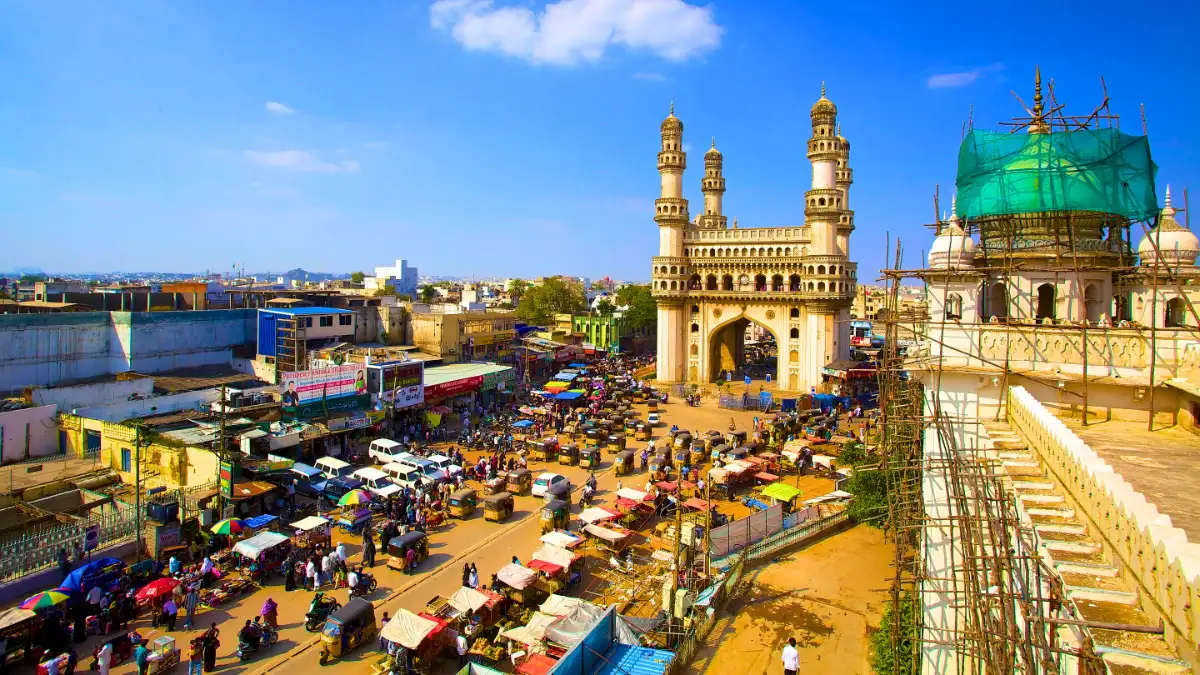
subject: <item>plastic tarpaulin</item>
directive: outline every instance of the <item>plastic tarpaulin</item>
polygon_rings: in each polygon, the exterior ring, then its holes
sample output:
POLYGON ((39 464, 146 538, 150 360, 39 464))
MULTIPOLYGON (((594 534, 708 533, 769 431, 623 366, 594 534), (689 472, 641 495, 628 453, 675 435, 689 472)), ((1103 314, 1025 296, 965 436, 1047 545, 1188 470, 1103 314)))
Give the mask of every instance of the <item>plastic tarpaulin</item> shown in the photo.
POLYGON ((584 527, 585 531, 595 536, 610 542, 618 542, 624 540, 628 535, 624 533, 616 531, 596 525, 590 524, 584 527))
POLYGON ((583 396, 583 393, 574 391, 566 391, 558 394, 555 397, 556 400, 576 400, 583 396))
POLYGON ((500 637, 513 640, 530 647, 534 647, 540 644, 546 636, 547 628, 560 617, 540 612, 535 612, 526 625, 513 628, 500 633, 500 637))
POLYGON ((569 647, 581 641, 605 612, 605 608, 589 603, 582 603, 575 606, 569 614, 563 617, 559 617, 550 625, 545 634, 548 639, 558 644, 569 647))
POLYGON ((309 516, 301 520, 291 523, 290 526, 301 531, 310 531, 329 524, 330 520, 317 516, 309 516))
POLYGON ((512 425, 513 428, 522 429, 532 427, 534 423, 532 420, 524 419, 518 421, 512 425))
POLYGON ((790 502, 802 493, 798 488, 781 483, 773 483, 761 491, 764 496, 786 502, 790 502))
POLYGON ((572 548, 580 544, 583 540, 579 537, 558 530, 554 530, 541 536, 540 541, 549 545, 567 549, 572 548))
POLYGON ((260 533, 250 538, 237 543, 234 547, 234 551, 248 558, 255 559, 263 552, 273 547, 288 541, 288 537, 278 533, 268 531, 260 533))
POLYGON ((381 638, 415 651, 426 637, 439 628, 439 624, 432 620, 417 615, 400 607, 379 634, 381 638))
POLYGON ((265 526, 277 520, 277 516, 269 514, 264 514, 247 519, 243 521, 243 524, 246 528, 255 529, 265 526))
POLYGON ((542 560, 534 559, 529 562, 528 566, 530 569, 539 571, 551 576, 563 570, 564 567, 553 563, 542 560))
POLYGON ((447 600, 449 604, 460 613, 469 614, 477 611, 488 604, 491 600, 488 596, 473 588, 461 587, 447 600))
POLYGON ((548 597, 539 608, 540 612, 556 616, 568 616, 577 605, 586 603, 588 601, 578 598, 553 594, 548 597))
POLYGON ((535 572, 515 563, 511 563, 500 569, 496 574, 497 579, 513 588, 517 590, 522 590, 527 587, 535 580, 536 576, 535 572))
POLYGON ((647 492, 642 491, 631 488, 624 487, 617 491, 617 496, 636 501, 647 501, 652 500, 652 496, 647 492))
POLYGON ((598 506, 594 506, 583 510, 579 515, 580 520, 586 523, 591 524, 602 522, 619 518, 621 514, 610 509, 598 506))
POLYGON ((576 555, 565 549, 549 545, 545 545, 533 553, 533 560, 540 560, 551 563, 563 568, 569 567, 573 562, 576 555))

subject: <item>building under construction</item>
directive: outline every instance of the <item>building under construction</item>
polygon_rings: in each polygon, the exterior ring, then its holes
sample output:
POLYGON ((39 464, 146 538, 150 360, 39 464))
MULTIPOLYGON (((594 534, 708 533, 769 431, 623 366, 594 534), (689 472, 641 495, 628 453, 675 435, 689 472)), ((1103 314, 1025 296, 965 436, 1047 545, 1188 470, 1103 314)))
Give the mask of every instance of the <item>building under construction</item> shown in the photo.
POLYGON ((1037 73, 1032 105, 999 132, 965 126, 950 216, 939 218, 925 268, 904 269, 900 246, 884 276, 889 289, 885 347, 880 370, 883 470, 887 474, 889 528, 896 542, 889 666, 895 673, 1200 673, 1200 547, 1188 541, 1200 533, 1200 473, 1191 455, 1200 444, 1200 272, 1196 265, 1200 242, 1186 224, 1186 189, 1181 210, 1168 189, 1160 207, 1144 117, 1137 135, 1122 129, 1104 90, 1102 104, 1085 116, 1070 115, 1037 73), (925 285, 928 311, 901 311, 899 285, 915 282, 925 285), (907 337, 917 344, 902 356, 895 345, 907 337))

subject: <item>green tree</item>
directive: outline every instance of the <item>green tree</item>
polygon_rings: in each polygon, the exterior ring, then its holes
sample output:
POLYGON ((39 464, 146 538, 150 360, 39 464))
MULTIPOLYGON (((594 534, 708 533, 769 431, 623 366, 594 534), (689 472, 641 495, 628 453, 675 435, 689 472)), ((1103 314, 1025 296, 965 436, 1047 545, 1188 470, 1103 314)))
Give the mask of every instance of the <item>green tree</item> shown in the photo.
POLYGON ((584 311, 586 304, 580 288, 559 278, 548 278, 542 285, 531 287, 525 291, 523 300, 517 308, 516 318, 534 325, 549 325, 553 320, 555 315, 561 313, 574 314, 584 311))
POLYGON ((25 274, 20 277, 18 281, 22 284, 27 284, 46 281, 47 277, 44 275, 29 274, 25 274))
POLYGON ((612 302, 607 299, 602 299, 596 303, 594 308, 596 313, 602 317, 608 317, 612 315, 616 309, 612 302))
POLYGON ((377 297, 383 297, 396 295, 396 288, 390 284, 386 284, 383 288, 377 289, 374 294, 377 297))
POLYGON ((359 284, 363 283, 365 276, 364 272, 359 271, 355 271, 350 275, 350 279, 352 283, 359 284))
POLYGON ((514 306, 519 305, 520 300, 530 287, 530 283, 518 278, 509 281, 506 289, 514 306))
POLYGON ((878 629, 872 633, 869 640, 872 669, 878 675, 916 675, 919 671, 919 659, 914 658, 916 643, 919 638, 917 634, 919 609, 916 599, 906 592, 901 595, 895 604, 889 602, 885 609, 878 629))
POLYGON ((655 323, 657 314, 657 305, 651 293, 649 285, 626 285, 617 290, 617 305, 628 307, 625 314, 631 328, 635 330, 655 323))
POLYGON ((406 294, 401 294, 396 297, 403 302, 412 302, 414 298, 410 295, 406 294))
POLYGON ((423 303, 427 303, 432 302, 437 295, 437 291, 435 287, 427 284, 419 289, 419 297, 423 303))

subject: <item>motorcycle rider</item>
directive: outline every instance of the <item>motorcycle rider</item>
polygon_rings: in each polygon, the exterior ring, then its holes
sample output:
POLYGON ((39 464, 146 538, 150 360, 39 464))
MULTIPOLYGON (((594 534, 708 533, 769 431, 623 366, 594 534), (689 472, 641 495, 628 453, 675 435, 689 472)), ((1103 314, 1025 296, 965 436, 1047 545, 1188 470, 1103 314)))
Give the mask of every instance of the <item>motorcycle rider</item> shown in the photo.
POLYGON ((261 636, 261 631, 252 624, 251 620, 247 619, 244 626, 239 632, 238 636, 240 641, 246 645, 250 651, 257 650, 261 636))
POLYGON ((597 480, 594 471, 592 471, 585 485, 593 491, 597 488, 597 480))
POLYGON ((348 598, 353 599, 356 594, 356 589, 359 583, 359 575, 355 567, 351 567, 349 570, 346 578, 348 590, 348 598))

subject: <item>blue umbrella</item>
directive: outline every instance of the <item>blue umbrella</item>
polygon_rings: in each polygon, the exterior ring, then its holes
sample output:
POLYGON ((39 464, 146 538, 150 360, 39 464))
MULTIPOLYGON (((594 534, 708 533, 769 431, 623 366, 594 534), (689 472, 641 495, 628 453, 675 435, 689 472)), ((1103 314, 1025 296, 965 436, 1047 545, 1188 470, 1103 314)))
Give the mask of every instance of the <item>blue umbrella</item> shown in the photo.
POLYGON ((125 563, 115 558, 102 558, 85 564, 76 569, 69 574, 59 587, 77 592, 84 592, 89 589, 84 586, 94 581, 95 577, 100 575, 104 569, 112 566, 123 567, 125 563))

